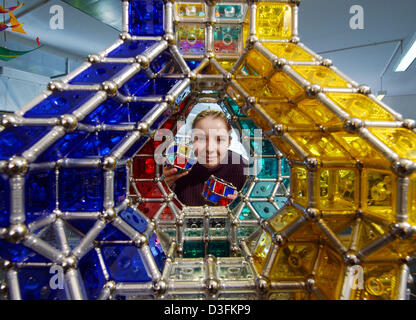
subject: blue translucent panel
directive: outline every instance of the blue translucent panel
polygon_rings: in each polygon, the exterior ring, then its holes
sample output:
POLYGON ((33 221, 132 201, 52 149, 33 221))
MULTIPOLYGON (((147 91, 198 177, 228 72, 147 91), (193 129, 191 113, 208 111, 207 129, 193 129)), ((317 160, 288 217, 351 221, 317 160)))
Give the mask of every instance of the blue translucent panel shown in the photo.
POLYGON ((72 112, 78 108, 83 104, 89 100, 96 92, 90 91, 63 91, 61 92, 54 92, 48 97, 25 113, 24 117, 30 118, 39 117, 46 117, 44 118, 54 117, 68 113, 72 112))
POLYGON ((80 260, 78 266, 83 282, 86 292, 87 296, 89 300, 94 300, 97 298, 106 282, 106 281, 99 259, 97 254, 95 250, 91 250, 80 260))
POLYGON ((64 287, 65 281, 63 273, 60 279, 59 276, 58 271, 50 273, 51 268, 47 267, 46 268, 36 267, 24 267, 19 269, 18 274, 19 285, 21 294, 23 300, 66 300, 65 288, 64 287), (50 284, 57 285, 62 281, 62 288, 52 289, 50 284))
POLYGON ((142 120, 146 114, 148 114, 151 109, 155 106, 155 103, 139 102, 133 102, 135 103, 130 103, 123 106, 115 110, 110 114, 106 118, 105 123, 108 124, 134 123, 136 123, 142 120))
POLYGON ((261 155, 274 155, 276 154, 272 144, 269 140, 262 139, 261 141, 257 140, 251 140, 250 142, 254 153, 261 155))
POLYGON ((97 63, 92 65, 87 69, 82 72, 71 80, 68 84, 92 84, 101 83, 110 79, 128 65, 123 63, 97 63))
POLYGON ((274 182, 260 182, 256 183, 250 195, 250 197, 255 198, 267 198, 271 196, 274 188, 275 184, 274 182))
POLYGON ((290 176, 290 167, 286 158, 282 158, 281 161, 281 175, 284 176, 290 176))
POLYGON ((127 181, 127 171, 126 167, 122 167, 115 170, 114 185, 114 200, 115 206, 117 206, 126 199, 127 181))
POLYGON ((134 155, 146 144, 149 139, 149 137, 142 137, 123 155, 123 159, 128 159, 132 157, 134 155))
POLYGON ((150 85, 143 91, 143 95, 166 95, 169 91, 176 83, 180 81, 181 80, 175 79, 163 79, 159 78, 151 81, 151 85, 150 85))
POLYGON ((119 214, 120 217, 136 230, 141 233, 144 233, 147 227, 147 222, 145 218, 141 216, 139 212, 134 209, 130 207, 128 207, 128 208, 121 212, 119 214))
POLYGON ((153 72, 156 73, 160 72, 162 69, 164 73, 169 73, 171 72, 170 68, 165 67, 172 61, 172 57, 170 53, 167 51, 165 51, 162 53, 151 62, 150 66, 153 72))
POLYGON ((271 203, 267 202, 251 202, 252 205, 261 218, 265 219, 269 219, 271 216, 277 212, 277 210, 271 203))
POLYGON ((221 196, 215 194, 211 194, 208 198, 208 200, 214 203, 217 203, 221 198, 221 196))
POLYGON ((48 262, 50 261, 41 256, 30 249, 26 247, 21 244, 16 244, 10 243, 4 240, 0 240, 0 257, 6 260, 13 262, 48 262))
POLYGON ((240 220, 256 220, 256 218, 255 216, 247 206, 245 206, 242 211, 239 217, 240 220))
POLYGON ((235 190, 236 189, 226 186, 225 189, 224 193, 224 197, 226 197, 228 195, 233 195, 235 190))
POLYGON ((260 130, 252 120, 240 120, 239 122, 241 126, 242 130, 247 130, 243 133, 246 135, 250 135, 250 137, 253 137, 256 133, 258 137, 262 137, 261 132, 260 130))
POLYGON ((102 131, 100 132, 92 133, 84 140, 74 150, 69 153, 68 157, 73 158, 95 157, 100 156, 104 156, 108 155, 115 146, 126 136, 127 132, 107 131, 102 131))
POLYGON ((35 126, 20 126, 18 127, 10 127, 0 132, 0 160, 7 160, 15 155, 19 155, 33 145, 49 131, 51 127, 35 126))
POLYGON ((275 201, 279 208, 281 208, 285 205, 287 201, 287 197, 277 197, 276 196, 275 201))
POLYGON ((1 174, 0 177, 0 227, 4 228, 8 226, 9 224, 9 216, 10 218, 9 211, 10 196, 9 189, 9 180, 4 178, 1 174))
MULTIPOLYGON (((97 241, 109 241, 132 240, 124 234, 115 227, 108 223, 106 226, 99 234, 96 238, 97 241)), ((71 227, 81 234, 86 235, 96 222, 96 220, 71 220, 68 222, 71 226, 71 227)))
POLYGON ((100 105, 92 112, 82 120, 83 123, 93 125, 97 125, 102 123, 111 119, 111 115, 113 115, 115 110, 119 109, 122 105, 122 104, 111 99, 108 99, 100 105))
POLYGON ((110 278, 117 282, 147 282, 152 279, 148 276, 140 255, 138 248, 132 245, 106 245, 101 246, 101 252, 105 263, 110 274, 110 278))
POLYGON ((44 216, 53 211, 56 205, 56 198, 55 193, 56 187, 55 170, 49 170, 51 171, 35 172, 31 172, 27 175, 25 185, 25 195, 26 223, 30 223, 40 217, 44 216))
POLYGON ((63 158, 68 155, 69 152, 75 148, 82 141, 89 135, 85 132, 77 131, 78 132, 69 133, 60 139, 45 151, 37 158, 36 162, 43 162, 56 161, 63 158))
POLYGON ((120 93, 127 96, 133 95, 136 96, 142 96, 144 91, 147 87, 151 86, 151 82, 148 77, 144 72, 140 72, 127 81, 119 90, 120 93))
POLYGON ((269 179, 273 179, 278 177, 278 160, 274 158, 264 158, 257 160, 258 162, 258 171, 259 171, 257 176, 258 178, 269 179))
POLYGON ((128 40, 130 41, 126 41, 117 48, 107 55, 107 57, 112 58, 129 58, 133 57, 134 58, 138 55, 142 53, 148 48, 157 43, 157 41, 146 40, 138 41, 132 41, 128 40))
POLYGON ((153 233, 150 238, 149 241, 149 246, 156 263, 156 264, 161 272, 162 272, 163 269, 165 264, 166 258, 166 256, 164 252, 160 242, 155 233, 153 233))
POLYGON ((61 169, 59 176, 59 206, 62 211, 101 211, 103 206, 103 173, 101 170, 93 169, 82 169, 78 168, 72 169, 61 169))
POLYGON ((130 1, 129 12, 129 33, 133 35, 148 36, 160 36, 164 34, 163 25, 163 13, 164 9, 162 0, 136 0, 130 1))
POLYGON ((186 60, 186 62, 188 66, 191 70, 193 70, 197 67, 198 67, 201 62, 202 61, 192 60, 186 60))

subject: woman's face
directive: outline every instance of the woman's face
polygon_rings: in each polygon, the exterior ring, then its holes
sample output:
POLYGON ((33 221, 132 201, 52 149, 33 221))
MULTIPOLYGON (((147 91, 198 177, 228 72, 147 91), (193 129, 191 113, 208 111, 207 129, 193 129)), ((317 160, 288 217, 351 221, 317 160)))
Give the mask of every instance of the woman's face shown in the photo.
POLYGON ((231 142, 231 138, 226 124, 222 119, 210 117, 206 117, 196 123, 193 132, 193 144, 194 152, 200 164, 208 168, 214 168, 220 164, 223 159, 227 156, 229 147, 231 142))

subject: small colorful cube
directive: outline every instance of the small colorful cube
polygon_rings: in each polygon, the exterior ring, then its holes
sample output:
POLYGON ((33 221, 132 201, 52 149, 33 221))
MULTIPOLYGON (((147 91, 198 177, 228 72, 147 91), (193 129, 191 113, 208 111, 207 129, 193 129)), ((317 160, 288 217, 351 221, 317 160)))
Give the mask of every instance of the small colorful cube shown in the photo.
POLYGON ((166 153, 166 161, 165 165, 169 167, 174 167, 178 169, 178 173, 180 173, 191 170, 193 166, 197 161, 197 159, 194 154, 192 146, 190 146, 176 142, 174 142, 167 148, 166 153))
POLYGON ((205 182, 204 187, 202 194, 205 200, 215 204, 226 205, 230 202, 227 198, 228 195, 233 195, 236 189, 232 184, 212 175, 211 175, 209 179, 205 182))

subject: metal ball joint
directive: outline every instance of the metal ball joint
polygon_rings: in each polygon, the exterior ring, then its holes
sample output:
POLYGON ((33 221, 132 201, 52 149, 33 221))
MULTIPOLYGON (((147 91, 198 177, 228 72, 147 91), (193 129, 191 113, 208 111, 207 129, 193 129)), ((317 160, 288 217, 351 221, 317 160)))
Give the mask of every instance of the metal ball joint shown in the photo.
POLYGON ((18 175, 22 176, 27 172, 28 168, 28 163, 26 159, 22 157, 19 157, 15 156, 8 161, 6 172, 11 176, 18 176, 18 175))
POLYGON ((77 118, 74 115, 70 114, 65 114, 60 117, 60 125, 64 128, 66 132, 70 132, 75 130, 77 128, 78 122, 77 118))
POLYGON ((112 81, 104 81, 101 86, 102 90, 106 92, 108 96, 113 97, 117 94, 118 88, 116 83, 112 81))
POLYGON ((8 231, 6 235, 6 239, 10 242, 15 243, 19 243, 23 241, 27 235, 28 234, 28 230, 25 224, 12 224, 8 229, 8 231))

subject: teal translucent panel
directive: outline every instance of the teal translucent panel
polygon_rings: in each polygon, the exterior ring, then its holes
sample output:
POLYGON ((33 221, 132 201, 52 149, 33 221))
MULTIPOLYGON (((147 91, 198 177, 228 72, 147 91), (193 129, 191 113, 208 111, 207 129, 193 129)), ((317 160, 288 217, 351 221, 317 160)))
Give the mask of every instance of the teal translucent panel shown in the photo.
POLYGON ((241 51, 242 47, 242 27, 239 25, 215 25, 214 30, 214 49, 215 53, 220 54, 237 54, 241 51))
POLYGON ((256 218, 255 216, 248 207, 244 207, 239 217, 240 220, 256 220, 256 218))
POLYGON ((265 219, 269 219, 269 218, 278 211, 276 209, 271 203, 267 202, 252 202, 252 205, 261 218, 265 219))
POLYGON ((250 195, 251 198, 267 198, 271 196, 272 194, 275 183, 273 182, 258 182, 254 187, 250 195))
MULTIPOLYGON (((224 99, 227 101, 225 102, 227 102, 231 109, 234 114, 235 115, 240 117, 243 116, 248 116, 240 110, 240 108, 234 100, 229 97, 228 97, 224 99)), ((223 100, 221 103, 222 105, 224 104, 223 100)), ((227 109, 224 106, 223 107, 223 109, 227 109)))
POLYGON ((275 158, 265 158, 261 159, 257 160, 258 169, 258 173, 257 177, 259 178, 268 179, 274 179, 278 177, 278 160, 275 158))
POLYGON ((227 241, 210 241, 208 244, 208 254, 212 255, 216 257, 229 257, 230 255, 230 243, 227 241))
POLYGON ((251 182, 247 180, 241 190, 241 192, 242 194, 246 194, 251 184, 251 182))
POLYGON ((242 5, 240 4, 220 4, 215 6, 215 14, 216 18, 221 20, 234 19, 239 19, 243 18, 243 14, 242 5))
POLYGON ((251 140, 250 142, 252 149, 252 150, 255 154, 264 155, 275 155, 276 153, 271 142, 270 141, 265 139, 260 139, 262 140, 251 140))
POLYGON ((290 184, 290 179, 289 178, 285 178, 284 180, 283 178, 283 184, 286 188, 287 190, 289 188, 290 184))
POLYGON ((248 237, 255 231, 258 226, 254 225, 252 226, 239 226, 237 230, 237 236, 239 239, 248 237))
POLYGON ((281 161, 281 175, 284 176, 290 176, 290 167, 286 158, 282 158, 281 161))
POLYGON ((275 197, 275 202, 279 208, 279 209, 283 207, 286 203, 287 201, 287 197, 275 197))
POLYGON ((241 201, 241 197, 237 197, 236 199, 229 204, 229 208, 232 210, 234 210, 238 205, 241 201))
POLYGON ((261 137, 261 131, 252 120, 240 120, 239 122, 242 129, 243 130, 245 130, 244 134, 246 135, 250 135, 250 137, 254 137, 256 133, 257 137, 261 137))
POLYGON ((183 246, 184 250, 183 255, 184 258, 199 258, 204 257, 205 253, 205 245, 203 241, 185 241, 183 246))

